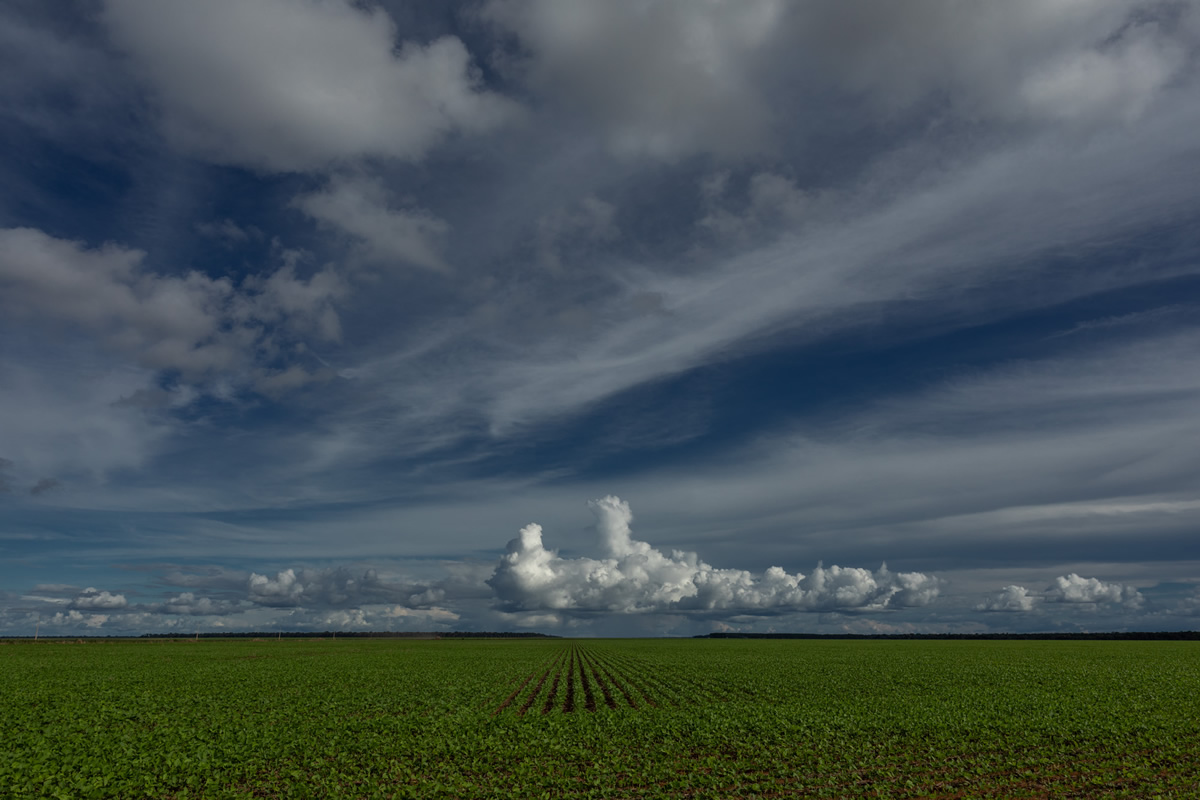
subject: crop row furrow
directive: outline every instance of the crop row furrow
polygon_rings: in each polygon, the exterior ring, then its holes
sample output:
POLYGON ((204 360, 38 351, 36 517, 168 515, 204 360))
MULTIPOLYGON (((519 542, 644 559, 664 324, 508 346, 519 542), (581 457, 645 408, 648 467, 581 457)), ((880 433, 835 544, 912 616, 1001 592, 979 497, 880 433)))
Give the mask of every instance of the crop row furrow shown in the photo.
POLYGON ((610 709, 670 706, 685 707, 716 697, 711 685, 648 660, 613 652, 607 648, 595 648, 573 644, 554 653, 535 670, 508 682, 517 684, 492 710, 493 717, 510 707, 521 717, 538 707, 544 715, 556 709, 564 713, 580 711, 596 712, 602 708, 610 709))
MULTIPOLYGON (((491 714, 494 716, 510 705, 521 693, 526 686, 527 686, 539 672, 535 670, 524 677, 519 684, 495 709, 491 714)), ((553 656, 546 662, 542 662, 547 664, 547 670, 552 666, 554 659, 558 656, 553 656)))
POLYGON ((570 655, 570 660, 565 677, 566 683, 565 694, 562 711, 566 713, 573 713, 575 710, 576 702, 575 698, 576 692, 576 685, 574 673, 576 658, 576 652, 573 646, 570 655))
POLYGON ((603 651, 588 650, 588 662, 596 681, 605 695, 605 703, 613 709, 619 708, 620 704, 617 701, 617 693, 621 693, 630 709, 637 709, 637 703, 628 678, 613 672, 612 666, 607 661, 603 651))
POLYGON ((641 703, 653 708, 659 705, 649 689, 640 681, 638 676, 615 661, 609 653, 599 659, 602 670, 624 695, 632 708, 638 708, 639 702, 635 696, 640 695, 641 703))
POLYGON ((581 648, 578 652, 577 666, 579 679, 584 693, 584 709, 593 713, 597 710, 597 706, 594 692, 585 667, 586 651, 581 648))
MULTIPOLYGON (((656 664, 652 666, 656 676, 684 698, 685 704, 691 704, 698 700, 718 699, 723 701, 729 700, 728 687, 706 676, 699 676, 685 669, 681 669, 676 665, 656 664)), ((651 665, 647 661, 644 668, 650 669, 651 665)))
POLYGON ((554 708, 559 689, 564 668, 568 661, 565 652, 557 664, 550 688, 545 701, 541 708, 541 714, 546 715, 554 708))
POLYGON ((605 704, 611 709, 616 709, 617 705, 615 701, 612 693, 608 685, 601 675, 596 658, 594 653, 586 653, 586 658, 588 665, 593 677, 603 696, 605 704))
MULTIPOLYGON (((639 706, 633 695, 636 690, 629 681, 627 677, 622 676, 618 679, 611 670, 608 664, 602 660, 597 660, 600 669, 608 679, 611 684, 623 695, 629 707, 636 710, 639 706)), ((643 701, 652 705, 654 704, 643 697, 643 701)))
POLYGON ((658 705, 669 704, 677 707, 689 704, 689 698, 687 698, 668 682, 664 681, 659 675, 659 666, 647 661, 637 660, 623 656, 614 657, 615 665, 626 674, 634 676, 640 691, 650 700, 652 694, 658 705))
POLYGON ((518 710, 518 715, 522 715, 526 714, 540 694, 547 677, 550 673, 561 661, 564 653, 560 652, 548 666, 539 678, 536 684, 518 710))

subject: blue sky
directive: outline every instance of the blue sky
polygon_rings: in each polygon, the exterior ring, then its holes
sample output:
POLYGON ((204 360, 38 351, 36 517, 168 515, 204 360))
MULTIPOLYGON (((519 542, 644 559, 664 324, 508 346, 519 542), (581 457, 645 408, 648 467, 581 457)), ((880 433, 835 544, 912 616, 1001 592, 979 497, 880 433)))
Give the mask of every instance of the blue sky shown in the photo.
POLYGON ((1195 629, 1200 608, 1200 265, 1200 10, 1191 4, 1027 1, 986 7, 954 3, 484 1, 442 5, 332 0, 82 0, 54 6, 17 0, 0 16, 0 627, 2 633, 118 634, 206 630, 536 630, 567 635, 684 635, 713 631, 926 632, 1195 629))

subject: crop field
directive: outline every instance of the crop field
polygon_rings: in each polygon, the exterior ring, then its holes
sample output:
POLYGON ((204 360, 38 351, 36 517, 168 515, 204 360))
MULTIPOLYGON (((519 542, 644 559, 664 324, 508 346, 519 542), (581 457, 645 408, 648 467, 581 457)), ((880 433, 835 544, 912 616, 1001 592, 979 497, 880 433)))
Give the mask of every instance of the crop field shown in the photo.
POLYGON ((403 639, 0 642, 0 798, 364 797, 583 797, 1200 798, 1200 642, 1138 642, 727 640, 413 640, 403 639))

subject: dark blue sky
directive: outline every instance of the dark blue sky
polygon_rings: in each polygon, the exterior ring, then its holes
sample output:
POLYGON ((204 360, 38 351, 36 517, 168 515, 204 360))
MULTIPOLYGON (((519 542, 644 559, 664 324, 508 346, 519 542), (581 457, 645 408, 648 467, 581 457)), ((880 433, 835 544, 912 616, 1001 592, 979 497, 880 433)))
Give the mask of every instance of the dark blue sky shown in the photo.
POLYGON ((1200 609, 1199 458, 1200 153, 1199 12, 1187 4, 1017 2, 993 9, 927 0, 895 6, 833 2, 644 3, 480 0, 472 3, 78 0, 51 13, 40 2, 7 3, 0 17, 0 632, 131 633, 177 629, 536 629, 569 634, 688 634, 713 630, 930 631, 1193 628, 1200 609))

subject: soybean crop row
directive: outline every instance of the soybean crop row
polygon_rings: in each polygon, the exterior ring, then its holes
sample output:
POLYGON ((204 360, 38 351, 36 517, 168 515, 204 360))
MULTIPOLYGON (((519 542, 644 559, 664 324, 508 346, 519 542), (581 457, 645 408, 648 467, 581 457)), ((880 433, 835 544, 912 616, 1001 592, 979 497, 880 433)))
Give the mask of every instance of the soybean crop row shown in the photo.
POLYGON ((1194 642, 901 642, 682 640, 336 640, 118 641, 0 643, 0 798, 363 797, 890 797, 894 798, 1059 797, 1200 798, 1200 650, 1194 642))
POLYGON ((507 710, 522 716, 529 713, 539 714, 630 710, 636 711, 642 708, 678 707, 725 698, 719 689, 701 677, 681 675, 664 675, 663 665, 643 659, 634 659, 611 650, 572 644, 552 654, 543 664, 520 680, 517 685, 492 711, 493 716, 507 710))

